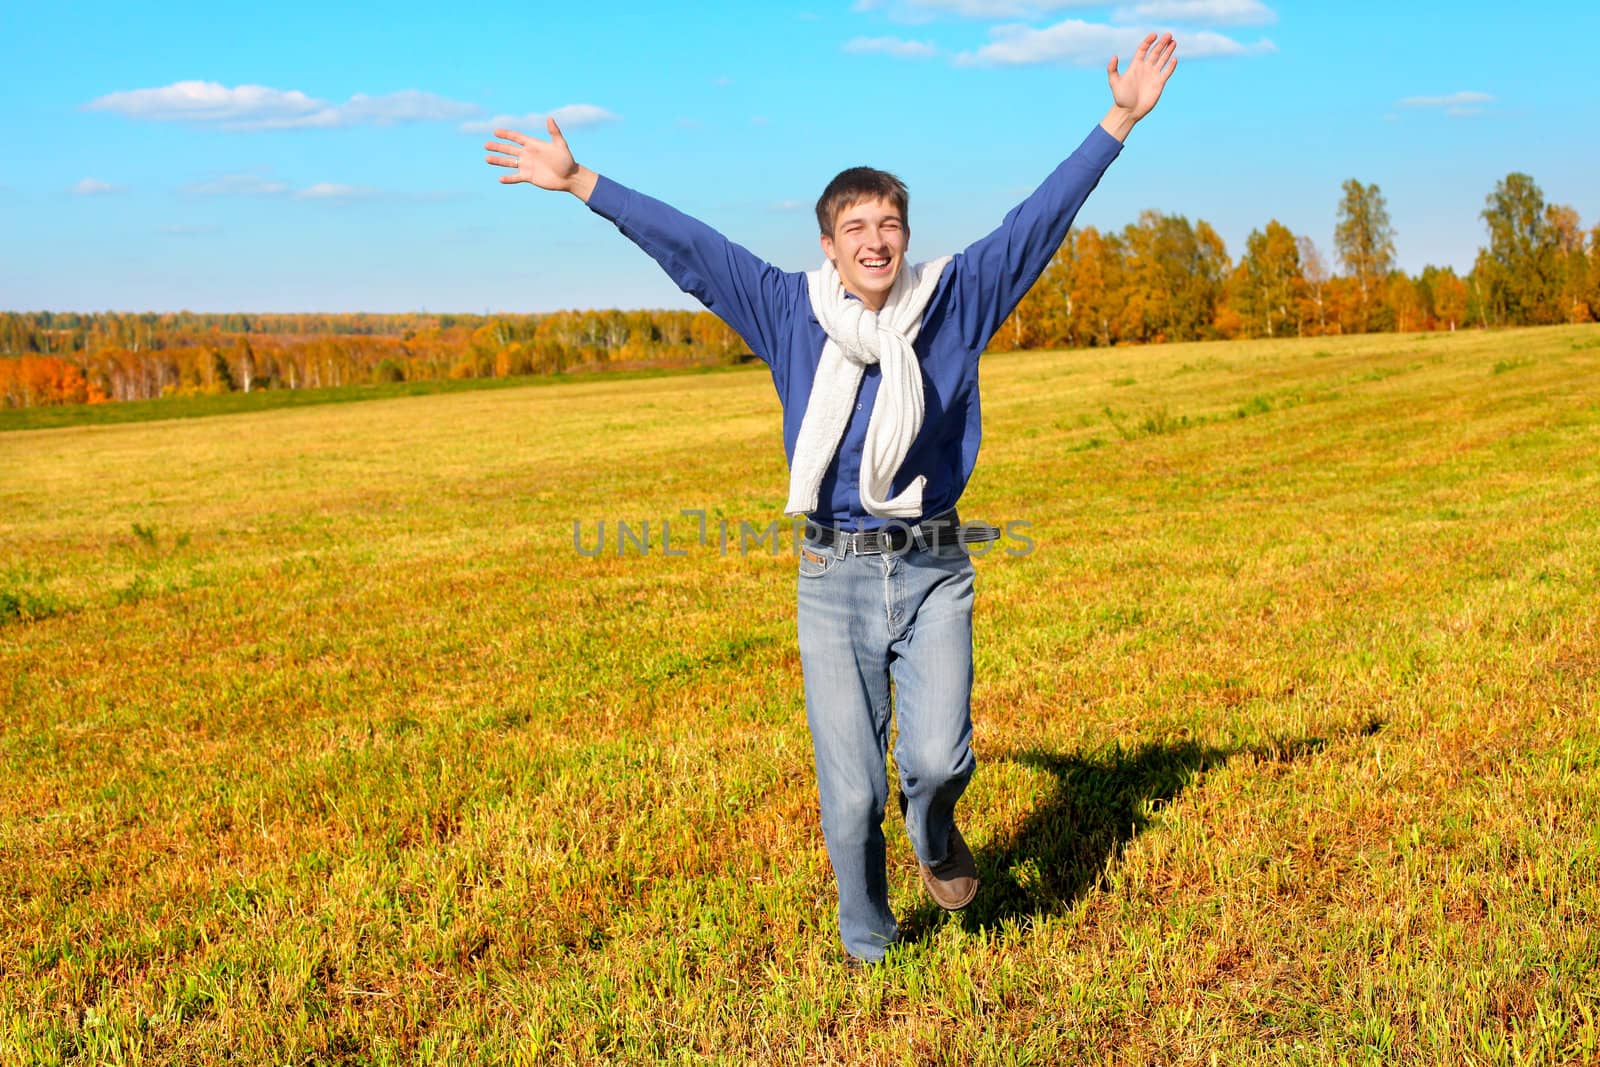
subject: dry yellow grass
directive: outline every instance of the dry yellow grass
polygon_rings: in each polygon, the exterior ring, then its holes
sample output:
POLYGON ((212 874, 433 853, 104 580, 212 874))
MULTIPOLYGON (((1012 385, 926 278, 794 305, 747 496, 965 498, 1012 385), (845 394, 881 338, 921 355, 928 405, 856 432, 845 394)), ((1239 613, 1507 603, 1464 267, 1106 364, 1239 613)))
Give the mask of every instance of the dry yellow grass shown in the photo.
POLYGON ((967 916, 947 920, 921 901, 904 835, 890 832, 896 903, 913 936, 889 964, 863 977, 840 967, 793 641, 793 558, 682 543, 685 507, 760 527, 780 512, 785 484, 775 396, 763 371, 454 394, 188 420, 0 433, 0 1052, 0 1062, 1547 1063, 1600 1058, 1600 741, 1595 689, 1600 667, 1600 327, 988 356, 983 372, 987 440, 963 513, 993 522, 1028 521, 1034 552, 979 563, 976 779, 962 810, 987 886, 967 916), (618 521, 673 525, 685 555, 575 552, 618 521))

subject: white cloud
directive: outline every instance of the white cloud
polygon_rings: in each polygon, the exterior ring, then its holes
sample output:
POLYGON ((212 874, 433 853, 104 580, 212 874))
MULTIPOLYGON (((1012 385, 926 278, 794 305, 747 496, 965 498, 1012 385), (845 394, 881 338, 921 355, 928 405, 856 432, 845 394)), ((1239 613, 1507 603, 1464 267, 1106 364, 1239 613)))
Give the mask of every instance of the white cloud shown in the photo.
POLYGON ((134 118, 162 121, 172 120, 227 123, 287 119, 310 115, 326 107, 324 103, 298 91, 285 91, 262 86, 246 85, 230 88, 215 82, 183 81, 160 88, 113 92, 85 104, 85 109, 112 111, 134 118))
POLYGON ((778 212, 793 212, 807 209, 812 207, 812 205, 800 200, 792 199, 787 199, 774 202, 771 206, 771 210, 778 212))
MULTIPOLYGON (((857 0, 853 8, 857 12, 881 12, 893 21, 913 23, 928 22, 943 15, 985 20, 1034 19, 1066 10, 1112 6, 1102 0, 857 0)), ((1277 14, 1259 0, 1135 0, 1116 7, 1112 17, 1114 22, 1184 22, 1233 25, 1264 25, 1276 22, 1277 14)))
POLYGON ((857 37, 845 43, 843 50, 848 53, 863 54, 881 54, 901 58, 928 58, 938 54, 938 48, 930 42, 913 41, 892 37, 857 37))
POLYGON ((1138 30, 1074 20, 1067 20, 1043 29, 1019 25, 1001 26, 991 30, 991 42, 973 52, 960 54, 956 61, 962 65, 1018 65, 1065 61, 1086 64, 1105 61, 1112 53, 1129 54, 1140 38, 1138 30))
POLYGON ((292 191, 287 183, 268 177, 263 171, 220 175, 184 186, 179 191, 186 195, 203 197, 218 196, 259 196, 268 197, 282 195, 292 191))
POLYGON ((220 232, 220 227, 213 223, 203 223, 195 224, 176 223, 172 224, 165 224, 160 227, 162 233, 172 236, 194 236, 205 235, 220 232))
POLYGON ((620 116, 602 107, 586 104, 573 104, 555 108, 550 115, 561 125, 575 127, 584 127, 620 121, 620 116))
MULTIPOLYGON (((220 175, 183 186, 179 192, 190 197, 244 196, 270 198, 286 198, 304 201, 343 202, 375 198, 386 195, 376 188, 331 182, 318 182, 299 188, 272 176, 265 168, 252 171, 220 175)), ((401 198, 416 199, 431 199, 439 194, 412 194, 401 198)))
POLYGON ((293 195, 296 200, 349 200, 370 198, 378 195, 378 190, 368 187, 326 182, 320 182, 297 191, 293 195))
MULTIPOLYGON (((1227 36, 1209 31, 1200 31, 1192 33, 1185 33, 1177 48, 1182 58, 1195 59, 1236 57, 1275 53, 1278 49, 1271 40, 1264 38, 1248 43, 1241 42, 1227 36)), ((1132 52, 1122 54, 1123 61, 1131 57, 1132 52)))
MULTIPOLYGON (((991 29, 992 42, 972 52, 958 54, 956 64, 964 66, 1008 66, 1061 62, 1087 66, 1102 65, 1115 53, 1124 63, 1132 57, 1138 44, 1149 31, 1135 26, 1113 26, 1070 19, 1042 29, 1013 24, 991 29)), ((1248 45, 1208 30, 1183 35, 1179 43, 1178 57, 1185 59, 1242 56, 1276 51, 1276 46, 1266 38, 1248 45)))
POLYGON ((987 19, 1036 17, 1069 8, 1103 6, 1103 0, 858 0, 853 9, 858 12, 884 11, 891 19, 904 22, 925 22, 942 15, 987 19))
POLYGON ((484 110, 478 105, 460 102, 417 90, 407 90, 382 96, 354 95, 346 103, 336 106, 325 105, 304 114, 288 116, 264 116, 222 123, 224 128, 242 130, 310 128, 338 128, 364 124, 390 126, 403 123, 455 121, 479 114, 484 110))
POLYGON ((1462 91, 1442 96, 1421 96, 1405 98, 1397 101, 1397 106, 1408 108, 1437 108, 1454 109, 1467 108, 1492 102, 1495 98, 1490 94, 1473 91, 1462 91))
POLYGON ((76 196, 89 196, 110 194, 124 191, 123 187, 99 179, 86 177, 72 186, 70 191, 76 196))
POLYGON ((481 113, 481 107, 417 90, 407 90, 380 96, 356 94, 343 104, 334 105, 296 90, 284 90, 258 85, 225 86, 217 82, 183 81, 159 88, 120 91, 104 95, 84 105, 85 110, 107 111, 146 121, 181 121, 215 125, 232 130, 344 127, 361 124, 390 125, 403 122, 454 121, 481 113))
POLYGON ((564 130, 581 128, 621 121, 621 117, 604 108, 588 104, 569 104, 555 109, 548 113, 528 113, 520 115, 500 114, 489 119, 464 122, 460 127, 463 131, 477 133, 489 133, 498 128, 515 129, 524 132, 531 131, 544 134, 547 117, 553 117, 564 130))
POLYGON ((479 105, 453 100, 434 94, 417 90, 404 90, 377 97, 358 94, 335 110, 338 120, 335 125, 350 125, 361 123, 384 125, 411 122, 445 122, 465 119, 480 114, 483 110, 479 105))
POLYGON ((1266 25, 1276 22, 1277 15, 1258 0, 1144 0, 1115 9, 1112 18, 1118 22, 1186 22, 1228 25, 1266 25))

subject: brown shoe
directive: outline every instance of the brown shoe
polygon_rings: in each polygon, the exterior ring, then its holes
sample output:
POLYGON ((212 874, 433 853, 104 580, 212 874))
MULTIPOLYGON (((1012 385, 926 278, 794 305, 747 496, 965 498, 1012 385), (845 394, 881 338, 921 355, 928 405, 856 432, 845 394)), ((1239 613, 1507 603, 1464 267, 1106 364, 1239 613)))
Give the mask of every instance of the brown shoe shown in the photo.
POLYGON ((929 894, 940 907, 949 911, 959 910, 971 903, 977 893, 978 879, 974 857, 958 828, 952 827, 946 859, 935 865, 919 864, 922 881, 929 894))

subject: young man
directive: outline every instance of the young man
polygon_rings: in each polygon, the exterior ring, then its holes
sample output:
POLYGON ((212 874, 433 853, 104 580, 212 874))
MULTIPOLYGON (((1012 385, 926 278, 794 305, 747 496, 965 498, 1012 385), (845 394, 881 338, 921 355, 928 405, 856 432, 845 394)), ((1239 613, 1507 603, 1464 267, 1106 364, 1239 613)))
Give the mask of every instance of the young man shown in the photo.
POLYGON ((1135 124, 1153 108, 1176 65, 1175 40, 1146 36, 1124 74, 1114 55, 1106 68, 1114 105, 1081 146, 989 235, 955 256, 915 265, 904 261, 910 233, 906 187, 884 171, 853 167, 831 181, 817 207, 825 265, 810 273, 784 273, 690 217, 577 165, 555 121, 547 121, 550 142, 498 129, 487 162, 516 171, 499 180, 573 193, 639 245, 684 289, 725 320, 769 366, 780 398, 791 476, 787 514, 809 516, 798 577, 798 634, 824 836, 838 883, 840 936, 852 960, 876 962, 899 935, 888 900, 883 819, 888 793, 886 766, 891 700, 898 720, 899 801, 927 891, 946 910, 965 907, 977 891, 976 863, 955 822, 955 807, 972 774, 971 723, 973 569, 954 507, 973 470, 981 432, 976 363, 987 342, 1047 265, 1079 209, 1135 124))

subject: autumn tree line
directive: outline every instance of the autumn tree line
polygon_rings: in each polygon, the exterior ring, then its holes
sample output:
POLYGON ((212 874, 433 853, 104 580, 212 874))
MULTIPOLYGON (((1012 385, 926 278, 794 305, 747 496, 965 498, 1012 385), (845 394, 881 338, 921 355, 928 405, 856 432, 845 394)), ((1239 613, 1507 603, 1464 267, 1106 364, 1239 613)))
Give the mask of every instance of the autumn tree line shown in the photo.
POLYGON ((992 348, 1068 347, 1210 339, 1253 338, 1600 321, 1600 224, 1585 234, 1573 207, 1546 203, 1536 183, 1526 174, 1512 173, 1494 187, 1481 214, 1489 240, 1465 278, 1448 267, 1426 267, 1414 277, 1394 268, 1394 229, 1379 187, 1352 179, 1344 183, 1334 237, 1335 271, 1308 236, 1295 234, 1275 219, 1248 236, 1243 256, 1235 263, 1210 224, 1150 211, 1116 234, 1087 227, 1071 232, 1043 275, 994 340, 992 348))
MULTIPOLYGON (((1115 234, 1086 227, 1070 232, 1039 281, 991 342, 994 350, 1394 331, 1446 330, 1600 320, 1600 224, 1585 233, 1573 208, 1547 203, 1532 177, 1514 172, 1495 185, 1481 213, 1488 239, 1465 278, 1448 267, 1427 267, 1414 278, 1394 267, 1394 230, 1380 188, 1351 179, 1342 186, 1331 265, 1311 240, 1274 220, 1250 234, 1236 263, 1210 224, 1150 210, 1115 234)), ((432 379, 499 377, 624 367, 728 364, 752 358, 742 340, 709 311, 607 310, 524 315, 389 314, 0 313, 0 405, 8 407, 432 379)))
POLYGON ((118 401, 266 389, 293 389, 447 378, 488 378, 597 369, 734 363, 750 356, 744 342, 714 314, 684 310, 603 310, 524 315, 393 314, 222 315, 186 313, 0 313, 0 406, 118 401))

